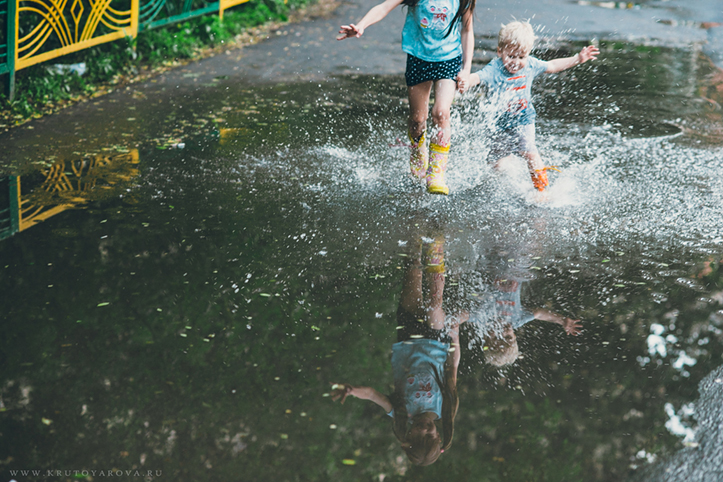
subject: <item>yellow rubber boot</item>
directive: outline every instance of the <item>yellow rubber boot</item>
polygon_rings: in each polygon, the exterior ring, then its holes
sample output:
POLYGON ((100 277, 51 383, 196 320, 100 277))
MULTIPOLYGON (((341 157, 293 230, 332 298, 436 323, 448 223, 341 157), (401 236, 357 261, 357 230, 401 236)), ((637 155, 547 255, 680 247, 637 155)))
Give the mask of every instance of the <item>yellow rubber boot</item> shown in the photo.
POLYGON ((445 240, 443 236, 437 236, 432 243, 425 243, 423 249, 423 261, 425 272, 430 273, 445 273, 444 250, 444 246, 445 240))
POLYGON ((445 178, 450 146, 442 146, 435 143, 430 143, 429 166, 427 170, 427 191, 431 194, 439 194, 448 195, 449 191, 445 178))
POLYGON ((421 180, 425 179, 428 167, 428 160, 429 156, 427 148, 425 132, 417 139, 413 139, 410 132, 409 137, 411 143, 410 166, 411 175, 421 180))

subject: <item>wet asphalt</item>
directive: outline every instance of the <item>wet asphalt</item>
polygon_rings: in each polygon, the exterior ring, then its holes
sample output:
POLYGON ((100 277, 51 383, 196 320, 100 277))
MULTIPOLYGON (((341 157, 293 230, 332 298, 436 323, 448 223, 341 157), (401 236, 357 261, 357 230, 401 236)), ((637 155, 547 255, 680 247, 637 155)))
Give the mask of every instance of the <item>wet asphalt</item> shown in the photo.
MULTIPOLYGON (((400 32, 405 13, 399 8, 381 23, 368 29, 364 38, 337 42, 335 36, 340 24, 357 21, 375 2, 371 0, 344 0, 333 13, 296 24, 286 25, 271 33, 266 40, 254 45, 232 50, 168 72, 154 79, 118 90, 104 97, 80 104, 0 135, 0 165, 6 173, 26 164, 51 157, 62 158, 78 152, 137 142, 141 134, 156 129, 168 110, 198 103, 208 89, 223 89, 224 85, 241 83, 249 85, 315 81, 357 73, 376 75, 399 75, 403 73, 405 56, 401 50, 400 32)), ((489 57, 499 25, 514 18, 529 18, 540 27, 540 42, 549 46, 572 41, 617 40, 637 43, 698 48, 719 67, 723 69, 723 25, 723 3, 718 0, 641 1, 634 5, 620 3, 559 0, 511 0, 507 1, 478 1, 474 28, 478 50, 474 59, 479 64, 489 57)), ((701 382, 697 418, 700 429, 698 443, 654 464, 637 474, 635 480, 676 481, 723 480, 723 456, 720 451, 723 398, 723 373, 720 367, 701 382)))

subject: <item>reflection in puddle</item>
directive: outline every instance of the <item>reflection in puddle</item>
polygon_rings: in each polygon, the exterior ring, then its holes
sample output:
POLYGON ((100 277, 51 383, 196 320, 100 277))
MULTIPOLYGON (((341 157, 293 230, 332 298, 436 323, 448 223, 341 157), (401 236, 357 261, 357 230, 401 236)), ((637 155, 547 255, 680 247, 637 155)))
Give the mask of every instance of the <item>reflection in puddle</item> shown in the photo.
POLYGON ((609 9, 640 9, 641 5, 636 3, 630 2, 601 1, 577 0, 576 3, 582 6, 594 6, 609 9))
POLYGON ((0 187, 3 191, 6 207, 0 211, 0 240, 16 234, 66 210, 81 208, 88 202, 117 198, 130 180, 138 175, 139 156, 137 150, 133 149, 127 153, 108 155, 98 155, 93 157, 67 161, 59 161, 47 168, 29 175, 19 176, 10 176, 0 181, 0 187))
MULTIPOLYGON (((10 301, 0 328, 0 358, 6 374, 0 385, 0 432, 14 434, 0 439, 3 468, 46 467, 49 459, 67 467, 147 467, 175 480, 288 480, 466 480, 479 474, 492 480, 621 480, 667 452, 718 449, 695 389, 713 386, 723 350, 723 299, 720 261, 723 257, 723 171, 718 133, 721 127, 719 82, 700 83, 709 72, 693 52, 610 44, 597 65, 543 81, 538 92, 539 148, 558 167, 546 202, 535 200, 523 164, 499 175, 481 162, 489 148, 481 110, 475 96, 459 99, 454 111, 455 140, 448 198, 432 198, 407 179, 406 151, 396 140, 405 129, 406 94, 403 78, 340 77, 324 83, 222 88, 220 96, 170 112, 167 132, 148 134, 165 142, 143 146, 130 158, 98 167, 96 178, 78 163, 22 178, 21 206, 45 206, 85 206, 74 214, 52 218, 0 244, 0 292, 10 301), (406 416, 391 417, 370 402, 347 399, 343 407, 323 396, 335 380, 370 386, 392 403, 396 379, 408 382, 391 363, 395 346, 434 345, 435 326, 471 313, 460 329, 459 361, 453 438, 443 404, 430 410, 439 419, 413 428, 430 436, 437 461, 423 468, 413 465, 401 444, 416 440, 406 416), (133 205, 121 189, 132 176, 133 205), (695 440, 684 447, 685 429, 695 430, 695 440), (490 363, 489 351, 504 355, 490 363)), ((438 350, 437 368, 414 377, 411 399, 450 386, 449 353, 438 350)), ((400 402, 400 415, 415 410, 400 402)))
POLYGON ((461 356, 461 347, 459 341, 459 326, 468 319, 470 313, 445 314, 443 307, 445 277, 444 236, 438 233, 434 239, 420 238, 413 239, 404 272, 399 305, 396 312, 397 341, 392 347, 391 362, 394 390, 388 397, 371 387, 360 387, 344 384, 333 387, 332 398, 343 402, 348 395, 372 401, 381 407, 393 420, 393 431, 410 461, 416 466, 427 466, 437 461, 441 454, 449 451, 454 434, 454 425, 460 403, 457 388, 457 373, 461 356), (436 426, 441 423, 441 430, 436 426))

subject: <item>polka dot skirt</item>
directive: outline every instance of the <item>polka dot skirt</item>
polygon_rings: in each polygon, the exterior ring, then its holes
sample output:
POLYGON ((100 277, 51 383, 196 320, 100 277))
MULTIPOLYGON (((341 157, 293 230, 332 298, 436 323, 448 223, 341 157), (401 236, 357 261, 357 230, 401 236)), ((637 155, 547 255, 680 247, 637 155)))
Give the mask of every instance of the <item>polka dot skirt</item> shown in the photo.
POLYGON ((462 65, 462 56, 450 60, 438 62, 428 62, 408 54, 405 77, 407 86, 410 87, 428 81, 435 81, 443 79, 447 79, 456 80, 456 77, 460 70, 462 65))

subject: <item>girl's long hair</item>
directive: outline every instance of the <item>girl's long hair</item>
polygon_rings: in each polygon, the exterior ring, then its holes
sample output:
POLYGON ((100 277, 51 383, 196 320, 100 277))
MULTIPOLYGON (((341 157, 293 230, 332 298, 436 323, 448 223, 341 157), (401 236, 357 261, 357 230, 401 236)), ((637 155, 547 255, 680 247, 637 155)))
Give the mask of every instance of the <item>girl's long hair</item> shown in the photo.
MULTIPOLYGON (((458 10, 449 25, 447 32, 444 37, 445 38, 450 35, 456 23, 461 20, 465 13, 470 10, 474 11, 476 4, 476 0, 460 0, 460 4, 458 10)), ((419 0, 404 0, 401 4, 410 7, 414 7, 418 4, 419 0)))
POLYGON ((463 17, 467 11, 474 11, 476 4, 476 0, 460 0, 460 4, 458 10, 450 23, 448 30, 444 38, 450 35, 456 23, 461 21, 463 17))
MULTIPOLYGON (((448 450, 451 446, 454 434, 454 424, 459 404, 456 384, 447 384, 447 378, 440 374, 436 366, 432 366, 436 380, 441 390, 442 398, 442 444, 435 447, 426 447, 411 452, 404 449, 413 464, 422 466, 434 463, 442 452, 448 450)), ((393 431, 398 440, 402 443, 406 442, 409 427, 406 406, 403 395, 395 391, 390 397, 394 412, 394 420, 393 431)))

